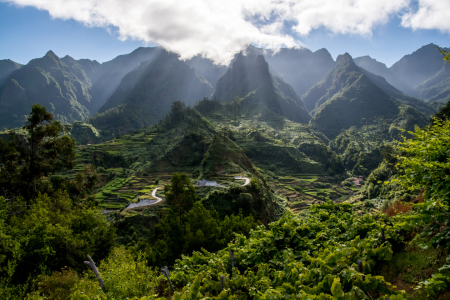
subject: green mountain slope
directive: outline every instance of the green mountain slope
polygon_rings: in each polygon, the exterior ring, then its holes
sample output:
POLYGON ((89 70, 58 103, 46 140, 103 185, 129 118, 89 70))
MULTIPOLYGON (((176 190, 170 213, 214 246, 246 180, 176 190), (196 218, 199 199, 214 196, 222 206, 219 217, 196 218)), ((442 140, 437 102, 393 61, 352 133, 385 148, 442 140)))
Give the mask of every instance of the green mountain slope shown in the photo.
POLYGON ((248 99, 223 104, 216 100, 205 99, 197 104, 195 108, 212 123, 221 128, 233 142, 243 149, 253 165, 261 169, 270 170, 285 174, 324 174, 334 168, 332 154, 324 160, 318 157, 318 153, 327 148, 324 142, 316 136, 314 132, 304 124, 294 122, 267 109, 264 105, 255 103, 248 99))
POLYGON ((232 65, 224 75, 218 81, 214 92, 212 96, 223 102, 233 101, 236 97, 241 98, 245 101, 252 101, 255 108, 260 104, 266 107, 273 112, 296 122, 307 123, 311 117, 304 107, 300 98, 290 86, 280 78, 270 74, 268 64, 262 55, 258 55, 250 54, 246 56, 241 52, 236 57, 232 65))
POLYGON ((439 72, 415 88, 421 98, 428 102, 436 102, 434 101, 445 102, 450 101, 450 64, 445 63, 439 72))
POLYGON ((31 105, 38 103, 46 107, 48 111, 55 115, 55 119, 68 123, 80 120, 89 116, 89 109, 91 102, 91 98, 89 94, 91 83, 82 66, 75 60, 68 56, 61 59, 50 50, 44 57, 32 60, 26 65, 12 73, 0 90, 0 127, 15 127, 22 126, 25 120, 25 116, 29 114, 31 105))
POLYGON ((98 77, 93 85, 91 92, 92 97, 95 104, 92 109, 94 113, 103 105, 114 92, 119 85, 124 76, 137 67, 144 61, 151 60, 162 49, 154 47, 148 48, 141 47, 128 54, 122 55, 102 64, 98 77))
POLYGON ((210 178, 224 172, 233 173, 247 172, 251 174, 256 174, 257 172, 253 167, 250 161, 241 147, 227 137, 226 134, 216 134, 209 148, 202 161, 202 173, 205 178, 210 178))
POLYGON ((212 93, 212 86, 185 63, 179 60, 177 55, 166 51, 160 51, 151 62, 142 64, 139 68, 127 74, 115 92, 102 107, 101 112, 92 117, 89 122, 99 129, 105 132, 106 136, 117 134, 121 134, 153 124, 161 120, 170 110, 171 104, 176 101, 181 101, 188 105, 193 105, 198 101, 212 93))
POLYGON ((0 60, 0 87, 4 84, 7 78, 10 74, 16 70, 21 68, 23 65, 20 64, 13 61, 9 59, 3 59, 5 60, 0 60))
POLYGON ((425 114, 430 116, 435 113, 435 109, 428 104, 423 101, 405 94, 387 82, 385 78, 374 74, 362 68, 361 67, 361 72, 367 76, 370 80, 388 95, 396 99, 397 103, 410 106, 415 108, 425 114))
POLYGON ((314 115, 320 106, 330 99, 342 89, 354 83, 361 75, 361 71, 353 61, 350 55, 348 53, 339 56, 333 69, 328 72, 322 80, 311 88, 302 96, 302 100, 307 110, 311 112, 314 115))
MULTIPOLYGON (((358 67, 354 62, 349 54, 339 55, 335 67, 325 77, 323 81, 311 88, 303 99, 307 107, 313 108, 314 117, 311 122, 315 129, 323 133, 330 138, 336 137, 342 130, 346 130, 353 126, 361 127, 367 125, 379 123, 380 119, 388 128, 396 120, 401 123, 403 111, 410 117, 408 123, 423 125, 425 118, 433 113, 433 109, 428 105, 417 99, 405 95, 392 86, 383 78, 358 67)), ((406 126, 403 122, 402 128, 406 126)))
POLYGON ((346 129, 356 125, 361 125, 375 117, 388 118, 393 118, 397 116, 399 112, 399 108, 392 98, 387 95, 370 81, 366 76, 360 75, 351 85, 343 89, 320 107, 311 121, 319 130, 329 137, 333 137, 339 133, 341 129, 346 129))
MULTIPOLYGON (((405 94, 392 85, 383 77, 370 72, 362 67, 358 67, 355 62, 357 61, 361 62, 361 60, 356 59, 351 62, 351 56, 347 54, 339 56, 335 67, 325 76, 323 80, 308 91, 302 98, 306 108, 314 115, 324 103, 342 90, 353 84, 363 74, 375 85, 388 95, 394 98, 401 104, 409 105, 427 114, 431 115, 435 112, 434 109, 427 104, 420 100, 405 94)), ((367 90, 368 96, 371 91, 367 90)))

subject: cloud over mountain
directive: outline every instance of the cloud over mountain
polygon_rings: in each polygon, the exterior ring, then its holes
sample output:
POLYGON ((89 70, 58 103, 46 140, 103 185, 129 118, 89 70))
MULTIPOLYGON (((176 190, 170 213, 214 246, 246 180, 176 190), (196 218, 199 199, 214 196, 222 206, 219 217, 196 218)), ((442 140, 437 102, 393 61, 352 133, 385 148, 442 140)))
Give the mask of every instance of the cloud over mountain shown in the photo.
POLYGON ((74 19, 88 26, 104 27, 117 32, 121 39, 135 39, 150 43, 156 43, 169 50, 180 54, 182 58, 189 58, 197 54, 201 54, 219 63, 228 63, 237 52, 250 43, 258 46, 274 48, 285 46, 290 47, 301 46, 301 42, 297 39, 297 35, 308 35, 312 30, 323 28, 334 34, 358 34, 370 36, 375 27, 386 23, 389 19, 397 16, 402 19, 402 26, 418 29, 422 28, 449 31, 450 25, 446 21, 450 5, 447 1, 427 0, 298 0, 229 0, 225 1, 197 0, 184 1, 168 0, 0 0, 9 3, 21 6, 31 6, 48 11, 53 18, 74 19))

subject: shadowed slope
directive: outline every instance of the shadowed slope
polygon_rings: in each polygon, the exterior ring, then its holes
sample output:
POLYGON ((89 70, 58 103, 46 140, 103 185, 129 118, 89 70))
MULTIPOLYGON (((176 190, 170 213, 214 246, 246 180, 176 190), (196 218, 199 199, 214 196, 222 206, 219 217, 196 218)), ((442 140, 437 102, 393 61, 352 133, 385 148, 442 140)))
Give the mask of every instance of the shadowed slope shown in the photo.
POLYGON ((187 105, 191 105, 212 93, 212 88, 204 78, 196 74, 194 70, 185 63, 179 60, 177 55, 166 51, 162 51, 150 62, 141 64, 139 68, 127 74, 115 92, 102 107, 103 112, 96 115, 90 119, 90 123, 107 134, 121 134, 147 126, 155 123, 162 119, 170 110, 171 104, 176 101, 184 102, 187 105))
POLYGON ((6 60, 0 60, 0 87, 4 84, 7 78, 10 74, 16 70, 21 68, 23 65, 20 64, 13 61, 9 59, 4 59, 6 60))
POLYGON ((416 92, 405 83, 401 80, 383 63, 379 62, 375 59, 374 59, 369 56, 361 56, 363 57, 353 58, 354 62, 360 67, 376 75, 381 76, 386 79, 387 82, 402 92, 406 94, 411 96, 416 97, 416 92))
POLYGON ((280 77, 294 89, 297 94, 301 96, 309 90, 313 85, 322 80, 326 73, 332 69, 335 63, 330 54, 327 50, 323 48, 313 52, 306 48, 282 48, 278 50, 264 49, 249 46, 245 51, 263 55, 271 68, 272 74, 280 77))
POLYGON ((428 102, 436 102, 434 101, 445 102, 450 101, 450 64, 446 63, 442 67, 440 71, 430 78, 415 88, 421 98, 428 102))
POLYGON ((250 99, 265 106, 270 110, 289 119, 297 122, 306 123, 310 120, 310 116, 304 107, 301 100, 292 88, 280 78, 270 74, 268 64, 262 55, 258 55, 250 54, 246 56, 242 53, 239 53, 232 65, 228 70, 219 80, 212 96, 218 99, 222 102, 228 102, 233 100, 237 97, 245 100, 250 99))
MULTIPOLYGON (((444 63, 442 59, 442 56, 434 44, 429 44, 422 47, 411 54, 406 55, 393 65, 390 68, 400 79, 411 87, 414 88, 433 76, 440 71, 444 63)), ((443 48, 448 51, 448 48, 443 48)))
POLYGON ((101 73, 93 85, 91 93, 95 105, 92 109, 95 113, 103 105, 114 92, 119 85, 124 76, 140 65, 144 61, 152 60, 161 49, 155 47, 147 48, 141 47, 128 54, 118 56, 112 60, 104 63, 101 66, 101 73))

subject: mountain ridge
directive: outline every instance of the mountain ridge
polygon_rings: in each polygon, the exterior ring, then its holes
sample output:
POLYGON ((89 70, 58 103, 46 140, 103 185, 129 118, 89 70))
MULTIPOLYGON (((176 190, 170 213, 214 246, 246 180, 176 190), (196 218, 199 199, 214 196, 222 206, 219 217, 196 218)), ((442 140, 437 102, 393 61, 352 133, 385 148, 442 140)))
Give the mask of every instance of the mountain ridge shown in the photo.
POLYGON ((104 110, 90 118, 89 122, 100 129, 109 131, 110 133, 121 134, 125 133, 131 130, 136 130, 155 123, 162 119, 170 110, 170 106, 173 102, 182 101, 186 105, 193 105, 205 97, 208 97, 212 92, 212 87, 208 82, 185 63, 179 60, 178 55, 162 50, 157 55, 152 61, 146 62, 123 78, 115 93, 103 104, 104 110))
POLYGON ((0 126, 11 127, 15 127, 22 126, 25 122, 25 116, 29 114, 30 107, 34 104, 39 103, 47 108, 54 115, 56 119, 66 123, 70 123, 75 121, 79 121, 89 116, 89 109, 91 102, 91 98, 89 94, 89 90, 92 85, 82 66, 80 66, 72 57, 67 57, 60 59, 54 52, 50 50, 43 57, 31 60, 28 64, 13 72, 9 75, 5 83, 0 89, 0 126))

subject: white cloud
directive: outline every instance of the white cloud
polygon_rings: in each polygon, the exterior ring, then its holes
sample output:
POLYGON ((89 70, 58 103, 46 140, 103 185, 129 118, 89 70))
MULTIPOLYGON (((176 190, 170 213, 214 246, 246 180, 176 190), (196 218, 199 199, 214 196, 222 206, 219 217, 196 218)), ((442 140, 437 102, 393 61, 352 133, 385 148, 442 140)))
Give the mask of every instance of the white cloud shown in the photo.
POLYGON ((417 9, 411 9, 406 13, 402 17, 402 26, 412 28, 413 30, 420 29, 437 29, 443 32, 450 32, 450 0, 442 0, 438 1, 434 0, 419 0, 417 9))
POLYGON ((415 29, 420 28, 435 29, 449 31, 450 26, 443 21, 448 16, 450 4, 448 0, 419 0, 420 6, 416 12, 410 8, 411 0, 229 0, 62 0, 0 0, 20 6, 32 6, 49 12, 53 18, 74 19, 88 26, 117 27, 121 39, 135 39, 159 44, 167 49, 178 53, 185 59, 200 53, 218 62, 227 63, 235 53, 250 43, 261 46, 275 48, 283 46, 293 47, 302 45, 288 31, 307 36, 313 29, 324 28, 333 33, 370 35, 374 28, 385 23, 393 16, 402 15, 402 25, 415 29))

